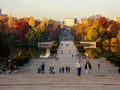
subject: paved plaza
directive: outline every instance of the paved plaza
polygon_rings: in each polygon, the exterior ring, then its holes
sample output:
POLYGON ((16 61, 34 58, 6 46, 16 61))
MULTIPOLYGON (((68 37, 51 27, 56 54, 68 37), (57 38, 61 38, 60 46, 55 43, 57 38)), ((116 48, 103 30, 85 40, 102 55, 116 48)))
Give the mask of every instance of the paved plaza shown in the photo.
POLYGON ((44 59, 40 59, 39 57, 31 59, 29 63, 22 67, 20 67, 19 73, 14 74, 0 75, 0 90, 120 90, 120 75, 117 71, 117 67, 105 60, 106 59, 102 57, 98 59, 93 59, 91 58, 89 59, 92 66, 92 69, 89 75, 86 75, 85 72, 84 66, 87 59, 86 57, 81 56, 83 68, 82 66, 82 74, 79 78, 77 75, 75 64, 78 57, 76 57, 77 53, 77 50, 73 42, 74 41, 61 41, 58 50, 56 57, 60 59, 52 58, 44 59), (45 64, 45 73, 43 74, 38 74, 37 71, 38 67, 44 62, 45 64), (65 73, 59 73, 59 68, 61 67, 65 67, 68 66, 71 68, 70 73, 69 73, 63 72, 65 73), (56 74, 49 74, 49 68, 50 66, 54 66, 56 74), (97 66, 99 62, 101 64, 101 68, 99 70, 97 66))

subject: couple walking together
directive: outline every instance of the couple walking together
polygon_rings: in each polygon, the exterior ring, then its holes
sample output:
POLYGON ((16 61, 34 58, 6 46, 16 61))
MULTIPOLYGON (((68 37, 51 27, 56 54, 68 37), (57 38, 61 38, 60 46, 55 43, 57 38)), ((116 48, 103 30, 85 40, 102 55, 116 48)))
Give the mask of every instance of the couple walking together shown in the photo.
MULTIPOLYGON (((81 74, 82 65, 82 61, 79 59, 81 58, 79 58, 76 63, 77 73, 78 76, 82 75, 81 74)), ((88 75, 90 71, 92 68, 90 63, 88 59, 85 64, 86 75, 88 75)))

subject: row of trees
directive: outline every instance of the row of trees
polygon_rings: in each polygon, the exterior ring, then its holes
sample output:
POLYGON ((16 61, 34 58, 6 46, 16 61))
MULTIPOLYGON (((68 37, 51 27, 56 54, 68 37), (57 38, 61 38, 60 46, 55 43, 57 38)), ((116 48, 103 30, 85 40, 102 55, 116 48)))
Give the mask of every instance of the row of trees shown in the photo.
MULTIPOLYGON (((0 16, 0 37, 2 41, 2 44, 10 45, 8 46, 15 45, 24 45, 37 46, 38 41, 39 42, 46 41, 58 41, 60 36, 61 30, 61 26, 54 20, 49 19, 49 20, 46 18, 41 19, 43 20, 35 20, 34 17, 30 17, 28 18, 26 17, 18 19, 17 18, 13 18, 12 15, 8 15, 10 16, 0 16)), ((72 29, 76 40, 93 41, 95 41, 100 44, 108 44, 106 45, 113 44, 120 44, 120 23, 109 19, 104 17, 100 15, 95 15, 97 16, 90 16, 92 17, 82 19, 82 23, 79 23, 73 26, 72 29)), ((1 48, 4 46, 0 45, 1 48)))
POLYGON ((18 19, 13 17, 10 15, 8 16, 0 16, 0 57, 5 57, 9 57, 10 53, 10 48, 8 47, 13 46, 17 46, 15 45, 24 46, 33 46, 37 47, 38 42, 47 41, 57 41, 59 40, 61 27, 60 26, 55 20, 44 18, 41 20, 35 20, 34 17, 30 17, 28 18, 26 17, 18 19), (7 54, 7 56, 5 55, 7 54), (8 55, 7 53, 8 52, 8 55))
POLYGON ((78 40, 91 41, 95 41, 100 44, 120 44, 120 23, 118 22, 116 22, 105 17, 100 15, 95 15, 97 16, 90 16, 92 17, 82 19, 82 23, 79 23, 73 26, 72 29, 74 33, 75 39, 78 40))
POLYGON ((24 44, 29 43, 29 45, 31 45, 36 46, 38 41, 52 41, 59 40, 60 32, 60 25, 54 20, 49 19, 49 20, 46 18, 41 19, 43 20, 35 20, 34 17, 24 18, 19 18, 21 19, 14 18, 10 15, 11 16, 0 16, 0 35, 3 40, 8 42, 10 44, 8 45, 19 44, 24 44))

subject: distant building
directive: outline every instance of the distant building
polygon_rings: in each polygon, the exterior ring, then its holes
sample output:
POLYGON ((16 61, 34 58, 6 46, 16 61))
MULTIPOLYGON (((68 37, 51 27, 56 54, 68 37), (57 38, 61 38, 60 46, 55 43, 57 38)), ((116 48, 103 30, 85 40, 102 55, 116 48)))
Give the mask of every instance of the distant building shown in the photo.
POLYGON ((59 25, 63 25, 63 21, 61 20, 55 22, 59 25))
POLYGON ((0 9, 0 16, 8 16, 8 14, 2 14, 2 9, 0 9))
POLYGON ((77 23, 77 19, 75 18, 65 18, 64 21, 64 25, 71 26, 72 26, 77 23))
POLYGON ((0 8, 0 17, 2 13, 1 11, 2 11, 0 8))
POLYGON ((120 23, 120 17, 116 16, 114 17, 114 21, 116 21, 120 23))

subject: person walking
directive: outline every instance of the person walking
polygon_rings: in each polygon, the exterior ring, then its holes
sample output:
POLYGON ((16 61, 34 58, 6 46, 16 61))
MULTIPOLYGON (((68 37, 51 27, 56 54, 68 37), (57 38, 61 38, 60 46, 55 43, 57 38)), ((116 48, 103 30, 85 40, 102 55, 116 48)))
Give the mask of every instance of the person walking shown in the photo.
POLYGON ((62 72, 63 74, 64 72, 64 67, 61 68, 62 72))
POLYGON ((66 73, 68 73, 68 71, 69 67, 67 65, 66 67, 66 73))
POLYGON ((100 63, 98 63, 98 69, 100 69, 100 63))
POLYGON ((68 67, 68 71, 70 74, 70 67, 68 67))
POLYGON ((77 71, 77 75, 80 76, 81 76, 81 73, 82 63, 80 59, 80 57, 77 61, 75 67, 76 65, 77 71))
POLYGON ((90 71, 92 68, 90 63, 88 59, 85 64, 86 75, 87 75, 91 72, 90 71))
POLYGON ((45 65, 46 64, 42 63, 41 68, 42 73, 46 72, 45 71, 45 65))
POLYGON ((42 68, 38 67, 38 74, 41 73, 41 69, 42 68))
POLYGON ((59 68, 59 73, 61 73, 62 72, 62 68, 60 66, 59 68))
POLYGON ((50 66, 49 68, 49 72, 51 75, 52 71, 52 66, 50 66))

